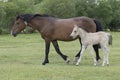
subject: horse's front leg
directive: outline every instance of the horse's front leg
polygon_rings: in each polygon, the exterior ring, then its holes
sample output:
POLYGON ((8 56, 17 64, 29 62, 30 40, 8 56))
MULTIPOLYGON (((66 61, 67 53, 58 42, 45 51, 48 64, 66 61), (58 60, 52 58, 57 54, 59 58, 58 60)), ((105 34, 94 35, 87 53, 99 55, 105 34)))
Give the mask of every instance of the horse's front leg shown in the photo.
POLYGON ((44 64, 49 63, 48 57, 50 46, 50 41, 46 40, 45 41, 45 58, 42 64, 42 65, 46 65, 44 64))
POLYGON ((68 57, 68 56, 62 54, 62 53, 59 48, 58 42, 55 40, 56 41, 52 41, 52 43, 56 51, 66 62, 67 63, 71 62, 70 61, 68 57))

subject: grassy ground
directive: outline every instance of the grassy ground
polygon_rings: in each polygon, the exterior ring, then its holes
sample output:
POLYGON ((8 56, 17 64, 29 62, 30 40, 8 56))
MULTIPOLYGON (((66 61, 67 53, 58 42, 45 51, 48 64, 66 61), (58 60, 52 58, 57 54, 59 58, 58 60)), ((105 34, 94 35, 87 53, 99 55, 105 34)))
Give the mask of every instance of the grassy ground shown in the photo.
MULTIPOLYGON (((109 54, 110 66, 108 66, 102 67, 101 65, 102 59, 98 66, 93 66, 93 61, 88 51, 84 52, 86 53, 84 54, 80 65, 78 66, 73 65, 73 59, 75 55, 79 50, 79 43, 78 41, 68 42, 59 42, 60 47, 62 52, 70 57, 71 61, 69 65, 65 63, 65 61, 57 54, 56 53, 52 45, 51 46, 49 57, 50 63, 44 66, 43 67, 42 62, 44 58, 44 39, 43 41, 38 33, 32 34, 23 34, 17 35, 19 36, 15 38, 10 35, 0 35, 0 80, 120 80, 120 56, 119 51, 120 53, 120 42, 119 44, 120 38, 120 32, 113 32, 111 33, 113 36, 113 45, 111 46, 110 47, 111 50, 109 54)), ((100 50, 100 54, 102 58, 102 54, 100 50)))

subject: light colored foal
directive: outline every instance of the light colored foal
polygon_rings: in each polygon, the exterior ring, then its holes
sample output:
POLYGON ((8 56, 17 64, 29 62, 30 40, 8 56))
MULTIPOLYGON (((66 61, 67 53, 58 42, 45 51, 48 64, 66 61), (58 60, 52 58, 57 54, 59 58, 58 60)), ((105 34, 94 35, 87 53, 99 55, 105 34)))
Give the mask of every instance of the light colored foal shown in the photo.
POLYGON ((97 63, 96 59, 95 58, 93 53, 94 53, 93 47, 92 46, 96 44, 100 44, 101 48, 103 52, 104 59, 103 60, 102 66, 106 65, 105 64, 109 65, 108 53, 109 49, 108 46, 107 48, 108 41, 111 46, 112 42, 112 36, 108 33, 102 31, 93 33, 89 33, 84 30, 76 25, 75 24, 72 32, 70 35, 70 37, 75 38, 79 36, 81 39, 82 48, 81 46, 82 49, 81 50, 80 56, 77 60, 76 66, 77 64, 78 66, 80 62, 82 57, 83 53, 88 46, 90 47, 90 52, 92 56, 94 61, 94 65, 98 64, 97 63))

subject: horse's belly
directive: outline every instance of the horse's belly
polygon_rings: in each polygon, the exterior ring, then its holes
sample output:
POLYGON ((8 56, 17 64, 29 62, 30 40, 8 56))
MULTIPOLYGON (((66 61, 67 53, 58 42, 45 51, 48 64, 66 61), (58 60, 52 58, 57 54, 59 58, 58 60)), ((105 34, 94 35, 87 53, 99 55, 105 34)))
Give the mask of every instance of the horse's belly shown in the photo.
POLYGON ((62 35, 58 36, 54 37, 56 36, 54 36, 53 40, 66 41, 72 41, 77 39, 78 38, 73 39, 68 36, 70 35, 66 36, 68 35, 64 36, 66 35, 62 35))

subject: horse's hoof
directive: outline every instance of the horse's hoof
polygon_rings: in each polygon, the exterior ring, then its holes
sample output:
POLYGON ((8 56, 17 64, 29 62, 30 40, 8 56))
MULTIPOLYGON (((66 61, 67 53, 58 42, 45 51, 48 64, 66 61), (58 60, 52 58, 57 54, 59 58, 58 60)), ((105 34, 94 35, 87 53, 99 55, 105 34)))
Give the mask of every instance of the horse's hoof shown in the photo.
POLYGON ((42 65, 46 65, 48 63, 42 63, 42 65))
POLYGON ((98 63, 102 60, 100 59, 98 59, 97 62, 98 63))
POLYGON ((70 63, 70 59, 68 58, 67 57, 66 63, 69 64, 70 63))
POLYGON ((47 63, 42 63, 42 65, 45 65, 47 63))
POLYGON ((45 61, 41 64, 44 65, 47 63, 49 63, 49 61, 45 61))

